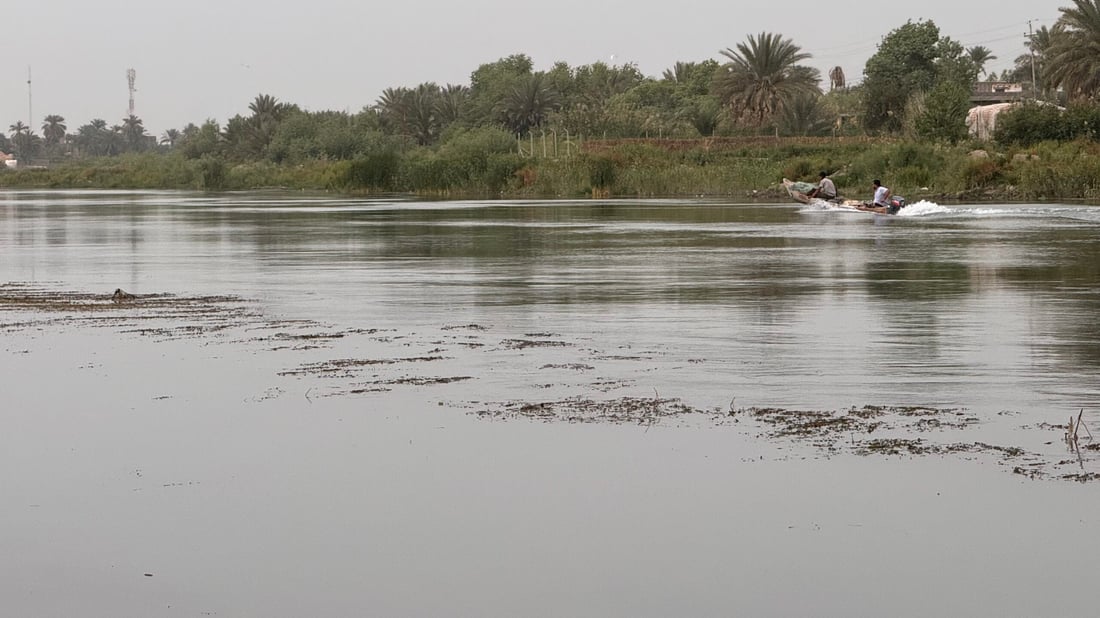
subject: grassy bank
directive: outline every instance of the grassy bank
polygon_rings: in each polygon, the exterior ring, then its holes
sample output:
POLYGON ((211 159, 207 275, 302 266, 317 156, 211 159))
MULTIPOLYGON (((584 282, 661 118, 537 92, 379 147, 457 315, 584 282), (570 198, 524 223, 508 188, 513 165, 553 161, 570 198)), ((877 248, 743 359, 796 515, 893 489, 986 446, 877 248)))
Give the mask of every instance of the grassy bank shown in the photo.
POLYGON ((355 193, 396 192, 456 197, 692 196, 782 198, 779 182, 783 177, 814 181, 820 169, 830 172, 843 196, 868 197, 871 180, 879 178, 896 192, 912 199, 965 200, 1100 200, 1100 145, 1089 141, 1049 142, 1025 148, 975 144, 945 146, 896 140, 811 138, 801 139, 728 139, 712 140, 626 140, 588 143, 583 151, 568 157, 527 158, 511 152, 445 151, 418 149, 345 161, 314 160, 290 166, 267 162, 234 162, 214 157, 188 159, 179 154, 147 154, 73 161, 39 169, 0 170, 0 188, 64 188, 238 190, 277 188, 355 193))

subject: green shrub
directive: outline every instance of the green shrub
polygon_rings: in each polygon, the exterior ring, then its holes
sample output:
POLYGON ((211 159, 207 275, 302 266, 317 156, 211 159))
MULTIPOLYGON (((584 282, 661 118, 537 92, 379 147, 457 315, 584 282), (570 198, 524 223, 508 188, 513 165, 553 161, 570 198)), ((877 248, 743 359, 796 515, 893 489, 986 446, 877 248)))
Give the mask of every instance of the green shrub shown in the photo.
POLYGON ((227 167, 225 162, 216 156, 206 155, 199 159, 199 165, 201 181, 201 188, 207 190, 221 190, 226 187, 227 175, 227 167))
POLYGON ((996 142, 1006 145, 1027 145, 1049 140, 1062 140, 1067 138, 1069 133, 1061 110, 1054 106, 1029 102, 1014 108, 1006 110, 998 114, 994 138, 996 142))
POLYGON ((525 161, 516 153, 509 152, 505 153, 494 153, 487 158, 484 173, 480 182, 488 192, 499 193, 511 185, 518 184, 517 172, 524 167, 525 161))
POLYGON ((348 163, 344 185, 352 189, 377 189, 381 190, 392 189, 396 178, 399 172, 400 162, 398 155, 394 152, 381 152, 362 156, 348 163))
POLYGON ((990 159, 970 159, 961 169, 961 183, 964 188, 970 190, 991 186, 1001 180, 1003 170, 996 160, 990 159))
POLYGON ((588 179, 591 187, 597 189, 607 189, 612 187, 615 183, 617 172, 617 166, 615 161, 609 156, 598 155, 588 158, 588 179))
POLYGON ((822 171, 822 166, 818 163, 809 159, 803 158, 797 158, 787 163, 783 170, 783 176, 790 179, 817 179, 820 171, 822 171))

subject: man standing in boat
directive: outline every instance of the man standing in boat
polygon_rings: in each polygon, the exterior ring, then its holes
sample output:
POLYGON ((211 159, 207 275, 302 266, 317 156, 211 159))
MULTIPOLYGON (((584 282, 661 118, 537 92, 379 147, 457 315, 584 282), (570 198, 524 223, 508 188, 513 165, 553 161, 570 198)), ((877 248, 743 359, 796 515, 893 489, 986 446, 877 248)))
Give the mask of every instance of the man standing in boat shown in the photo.
POLYGON ((834 200, 837 196, 837 191, 834 183, 828 176, 826 171, 819 172, 820 180, 818 185, 807 194, 811 198, 816 198, 826 200, 834 200))

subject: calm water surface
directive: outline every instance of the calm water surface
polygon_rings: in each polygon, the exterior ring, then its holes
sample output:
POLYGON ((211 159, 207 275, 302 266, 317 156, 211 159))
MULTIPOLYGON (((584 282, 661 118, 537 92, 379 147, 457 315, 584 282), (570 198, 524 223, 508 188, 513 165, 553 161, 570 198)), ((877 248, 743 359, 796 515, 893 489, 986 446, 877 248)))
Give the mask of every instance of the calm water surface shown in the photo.
MULTIPOLYGON (((253 349, 188 341, 154 342, 66 327, 4 333, 3 510, 0 514, 0 596, 17 615, 145 616, 458 615, 1046 615, 1088 612, 1095 601, 1066 582, 1094 569, 1100 534, 1096 485, 1023 480, 1000 467, 941 459, 818 458, 810 451, 777 449, 729 427, 629 427, 480 421, 462 412, 462 402, 594 395, 589 381, 551 376, 525 354, 461 354, 451 372, 477 378, 461 385, 317 399, 325 381, 279 379, 287 364, 253 349)), ((0 279, 79 291, 235 295, 255 300, 269 317, 391 332, 409 356, 423 353, 442 328, 477 324, 493 341, 547 334, 601 355, 600 376, 627 385, 620 395, 677 397, 696 407, 773 406, 833 409, 867 404, 963 407, 981 419, 989 442, 1032 424, 1061 422, 1078 410, 1100 428, 1100 208, 1065 204, 916 205, 897 218, 809 209, 797 205, 668 200, 428 202, 282 195, 64 191, 0 193, 0 279)), ((317 359, 366 354, 340 347, 310 353, 317 359)))
POLYGON ((994 411, 1004 407, 1098 408, 1100 353, 1100 207, 1060 205, 917 206, 924 214, 893 218, 774 205, 666 201, 420 202, 289 197, 248 194, 213 197, 173 193, 15 193, 0 194, 0 280, 51 281, 82 290, 232 294, 261 299, 278 313, 345 324, 405 329, 447 323, 483 323, 514 331, 565 332, 611 344, 657 349, 678 361, 708 359, 707 368, 682 377, 702 392, 718 389, 749 404, 831 406, 876 403, 960 405, 994 411))

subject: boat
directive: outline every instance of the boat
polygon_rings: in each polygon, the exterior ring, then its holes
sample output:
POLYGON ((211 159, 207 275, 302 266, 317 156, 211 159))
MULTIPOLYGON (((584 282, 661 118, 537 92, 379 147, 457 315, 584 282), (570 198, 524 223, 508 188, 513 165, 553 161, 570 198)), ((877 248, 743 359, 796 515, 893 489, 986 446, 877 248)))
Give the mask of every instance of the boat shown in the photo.
MULTIPOLYGON (((829 200, 809 196, 808 192, 817 186, 813 183, 794 181, 784 178, 782 182, 789 195, 797 202, 809 205, 818 205, 825 209, 847 210, 876 213, 875 208, 859 200, 846 199, 839 197, 829 200)), ((889 200, 894 212, 876 214, 895 214, 907 205, 905 198, 898 196, 891 196, 889 200)))

